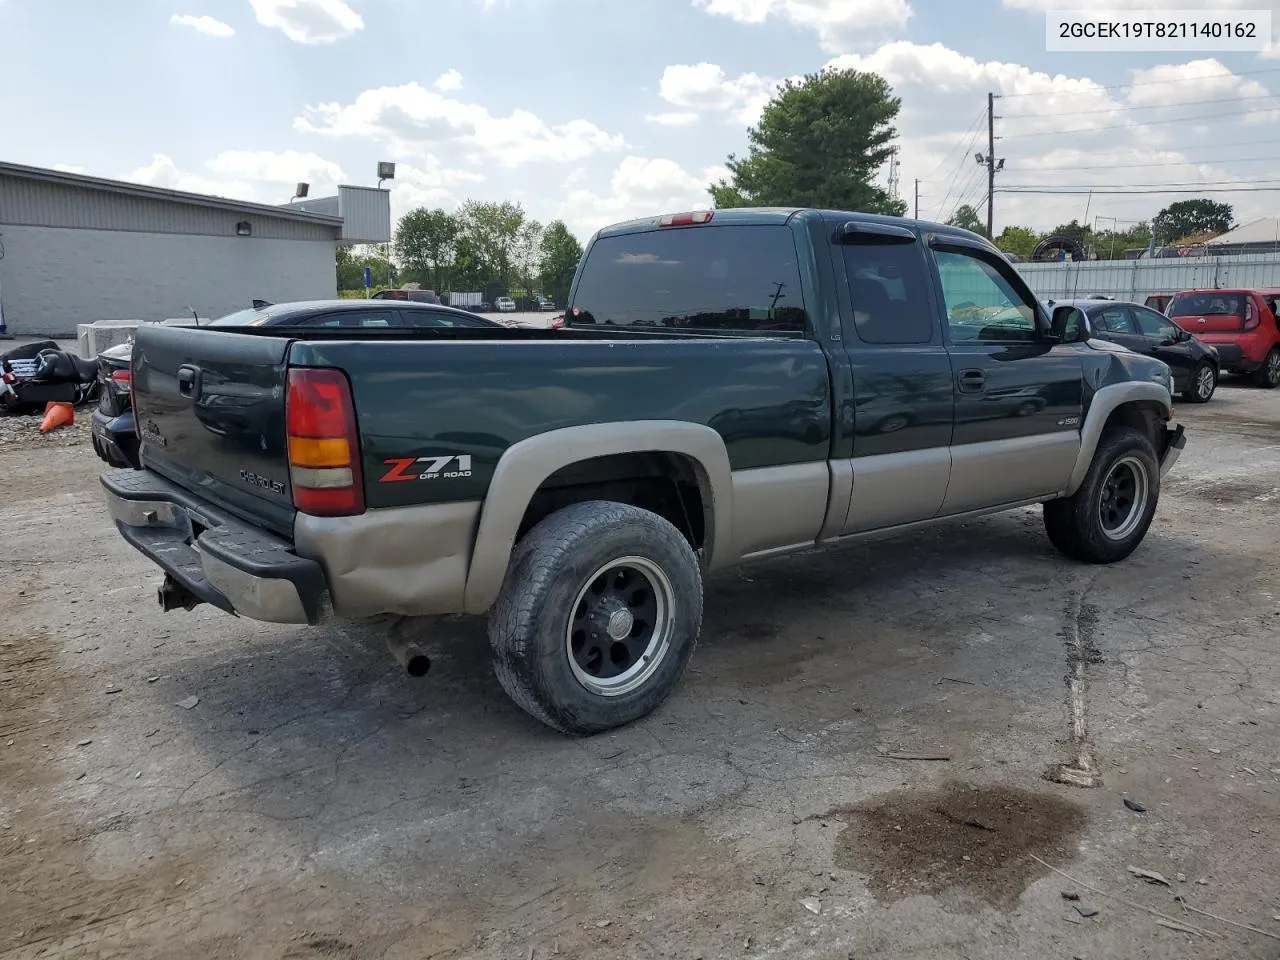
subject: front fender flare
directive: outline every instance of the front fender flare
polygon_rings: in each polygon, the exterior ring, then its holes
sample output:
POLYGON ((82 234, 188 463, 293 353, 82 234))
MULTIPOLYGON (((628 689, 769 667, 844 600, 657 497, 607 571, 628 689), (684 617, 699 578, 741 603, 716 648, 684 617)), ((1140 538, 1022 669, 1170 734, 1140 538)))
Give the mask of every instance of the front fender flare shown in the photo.
POLYGON ((1159 406, 1167 420, 1172 419, 1172 400, 1166 387, 1153 381, 1133 381, 1106 386, 1098 390, 1091 401, 1088 412, 1081 430, 1081 442, 1076 462, 1069 479, 1065 495, 1073 495, 1084 482, 1106 423, 1114 411, 1126 403, 1139 402, 1153 402, 1159 406))
POLYGON ((521 441, 508 448, 499 459, 481 511, 465 589, 464 606, 466 613, 486 613, 500 592, 520 524, 538 487, 559 469, 593 458, 625 453, 662 452, 684 455, 694 463, 707 517, 703 564, 712 568, 716 554, 730 551, 732 524, 732 476, 727 450, 719 433, 704 425, 682 421, 657 420, 591 424, 552 430, 521 441))

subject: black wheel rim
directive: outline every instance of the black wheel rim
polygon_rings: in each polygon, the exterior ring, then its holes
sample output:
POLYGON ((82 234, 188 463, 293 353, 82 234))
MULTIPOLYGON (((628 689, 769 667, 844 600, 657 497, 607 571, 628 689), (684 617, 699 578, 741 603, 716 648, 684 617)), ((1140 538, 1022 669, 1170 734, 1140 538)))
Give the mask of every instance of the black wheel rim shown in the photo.
POLYGON ((660 567, 644 557, 625 557, 599 567, 585 582, 573 602, 566 630, 566 652, 573 675, 588 691, 601 696, 620 696, 644 684, 662 662, 670 645, 674 596, 670 581, 660 567))
POLYGON ((1103 534, 1112 540, 1122 540, 1131 535, 1141 522, 1149 493, 1146 465, 1134 457, 1126 457, 1115 463, 1102 485, 1099 503, 1099 520, 1103 534))
POLYGON ((1267 379, 1269 383, 1273 385, 1280 384, 1280 352, 1273 352, 1268 356, 1267 363, 1267 379))

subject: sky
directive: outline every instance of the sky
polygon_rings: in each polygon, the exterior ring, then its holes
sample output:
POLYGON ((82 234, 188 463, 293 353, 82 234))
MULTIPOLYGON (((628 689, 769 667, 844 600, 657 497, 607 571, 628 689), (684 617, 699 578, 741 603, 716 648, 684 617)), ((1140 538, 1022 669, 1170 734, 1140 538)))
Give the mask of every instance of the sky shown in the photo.
MULTIPOLYGON (((561 219, 581 238, 612 221, 708 206, 707 184, 725 175, 726 156, 746 150, 746 132, 780 81, 835 66, 880 72, 903 101, 898 126, 900 196, 912 206, 918 177, 922 218, 945 220, 965 201, 985 212, 986 175, 972 155, 985 149, 987 92, 995 92, 998 159, 995 230, 1014 223, 1042 230, 1073 218, 1104 228, 1150 217, 1167 203, 1193 195, 1168 191, 1280 182, 1279 48, 1261 53, 1046 53, 1046 9, 1270 9, 1280 27, 1280 0, 848 0, 70 0, 0 0, 0 57, 6 79, 0 110, 0 159, 268 203, 286 203, 296 181, 308 181, 312 197, 331 195, 337 183, 374 184, 380 159, 398 163, 391 194, 393 217, 421 205, 451 209, 464 200, 516 200, 540 222, 561 219), (999 192, 1020 186, 1064 190, 1078 187, 1156 192, 1053 195, 999 192)), ((1234 205, 1238 223, 1273 214, 1280 191, 1213 194, 1234 205)))

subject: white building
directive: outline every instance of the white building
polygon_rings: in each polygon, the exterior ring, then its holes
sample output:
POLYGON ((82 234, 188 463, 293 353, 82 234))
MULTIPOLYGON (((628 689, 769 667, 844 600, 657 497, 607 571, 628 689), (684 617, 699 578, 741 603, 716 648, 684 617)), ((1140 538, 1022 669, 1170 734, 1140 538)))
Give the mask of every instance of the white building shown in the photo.
POLYGON ((275 302, 336 297, 335 247, 341 243, 378 243, 390 240, 389 192, 381 189, 342 186, 338 196, 294 205, 270 206, 0 162, 0 313, 11 334, 74 335, 77 325, 102 320, 154 321, 197 314, 211 318, 249 306, 255 297, 275 302))

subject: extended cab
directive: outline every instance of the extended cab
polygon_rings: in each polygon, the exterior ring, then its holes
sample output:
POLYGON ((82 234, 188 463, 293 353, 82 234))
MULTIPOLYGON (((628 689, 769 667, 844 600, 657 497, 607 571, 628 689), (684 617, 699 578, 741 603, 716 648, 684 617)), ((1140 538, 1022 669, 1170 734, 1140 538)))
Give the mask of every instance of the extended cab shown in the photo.
POLYGON ((695 212, 616 225, 592 237, 573 283, 563 329, 405 331, 143 327, 136 338, 133 380, 144 470, 105 473, 106 502, 123 536, 166 571, 160 599, 166 609, 204 603, 260 620, 315 624, 330 616, 488 614, 495 673, 515 702, 562 732, 592 733, 640 718, 670 694, 690 660, 701 624, 704 575, 737 563, 888 530, 1042 503, 1048 538, 1067 556, 1093 564, 1117 561, 1138 547, 1152 520, 1162 479, 1185 443, 1173 416, 1167 365, 1095 340, 1063 310, 1055 325, 1005 258, 987 241, 957 228, 853 213, 772 209, 695 212))

